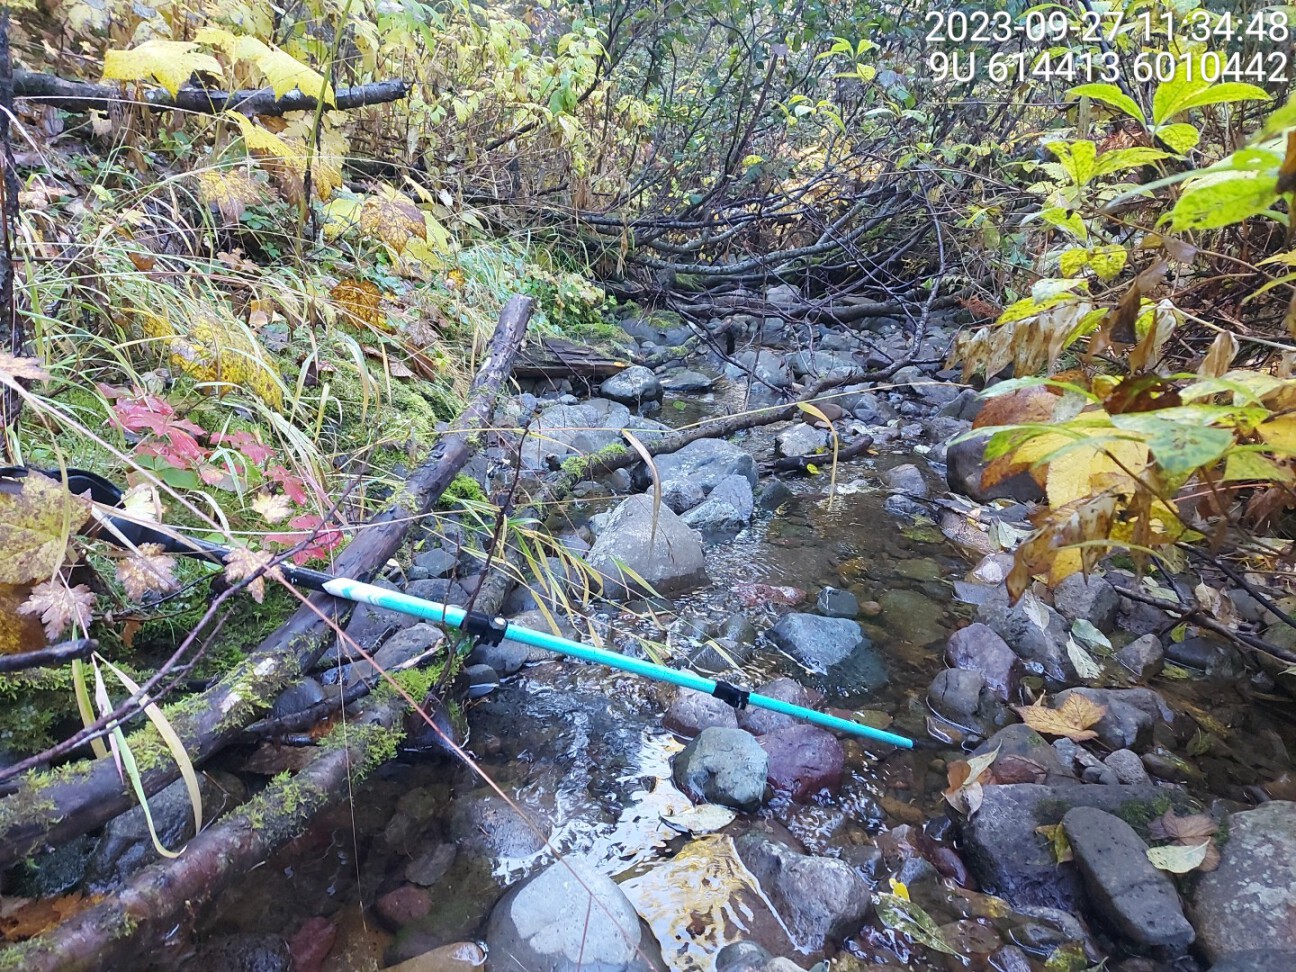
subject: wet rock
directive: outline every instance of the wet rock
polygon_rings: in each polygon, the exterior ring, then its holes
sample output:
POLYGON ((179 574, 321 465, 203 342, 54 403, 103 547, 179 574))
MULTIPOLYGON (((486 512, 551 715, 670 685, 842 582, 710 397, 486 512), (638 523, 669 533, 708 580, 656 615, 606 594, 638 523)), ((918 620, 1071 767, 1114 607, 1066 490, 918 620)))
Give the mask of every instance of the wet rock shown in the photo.
POLYGON ((624 405, 636 407, 648 401, 659 401, 663 394, 663 386, 657 376, 648 368, 636 365, 628 368, 618 374, 607 379, 600 385, 600 392, 604 397, 624 405))
POLYGON ((1116 651, 1115 656, 1122 665, 1139 678, 1150 678, 1160 673, 1164 666, 1164 651, 1160 639, 1154 634, 1145 634, 1116 651))
POLYGON ((337 937, 337 926, 324 917, 316 916, 305 920, 288 942, 291 958, 293 972, 318 972, 329 954, 337 937))
POLYGON ((1171 641, 1165 648, 1167 658, 1177 664, 1204 672, 1209 676, 1225 679, 1235 679, 1245 671, 1245 665, 1237 649, 1222 642, 1209 638, 1197 636, 1185 638, 1180 642, 1171 641))
POLYGON ((1296 951, 1296 924, 1289 919, 1296 911, 1296 803, 1275 800, 1248 811, 1233 814, 1228 817, 1228 839, 1221 851, 1221 863, 1215 871, 1201 875, 1193 892, 1191 913, 1201 951, 1209 960, 1219 962, 1233 953, 1254 949, 1296 951))
POLYGON ((732 475, 743 475, 754 489, 757 483, 757 471, 755 461, 751 455, 741 448, 721 439, 699 439, 670 454, 654 457, 659 477, 664 482, 673 479, 692 480, 708 492, 714 489, 723 478, 732 475))
POLYGON ((1060 708, 1072 694, 1077 694, 1107 708, 1106 713, 1093 727, 1102 743, 1112 749, 1129 748, 1143 748, 1150 740, 1153 727, 1157 720, 1172 721, 1173 714, 1159 694, 1148 688, 1116 689, 1097 689, 1082 687, 1063 691, 1056 696, 1055 705, 1060 708))
POLYGON ((442 577, 454 570, 458 562, 458 555, 452 551, 439 547, 422 551, 413 557, 413 563, 427 571, 427 577, 432 578, 442 577))
POLYGON ((470 699, 479 698, 496 690, 499 685, 499 675, 491 666, 484 664, 471 664, 464 667, 462 675, 467 684, 467 694, 470 699))
POLYGON ((215 939, 203 946, 186 967, 196 972, 292 972, 292 956, 287 942, 277 936, 238 933, 215 939))
POLYGON ((1039 766, 1046 775, 1045 783, 1065 783, 1073 781, 1075 777, 1068 762, 1041 736, 1024 723, 1013 723, 998 730, 975 750, 976 756, 996 750, 1000 751, 996 761, 1003 760, 1006 766, 1009 757, 1016 757, 1039 766))
MULTIPOLYGON (((87 888, 93 891, 106 891, 121 883, 143 867, 159 859, 142 807, 138 806, 114 818, 107 824, 87 866, 85 881, 87 888)), ((194 836, 194 813, 184 780, 176 780, 149 798, 149 808, 159 840, 168 849, 178 849, 194 836)), ((210 774, 199 771, 198 775, 204 822, 210 822, 242 798, 244 788, 227 774, 219 774, 219 783, 210 774)))
POLYGON ((536 854, 544 848, 547 835, 545 822, 532 810, 524 818, 500 796, 485 788, 458 795, 451 806, 448 833, 451 840, 468 852, 490 857, 519 858, 536 854))
POLYGON ((1032 966, 1025 952, 1015 945, 1006 945, 996 950, 990 957, 989 967, 997 972, 1032 972, 1032 966))
MULTIPOLYGON (((822 694, 789 677, 781 677, 760 685, 755 691, 759 694, 805 708, 817 709, 823 702, 822 694)), ((737 711, 738 726, 755 735, 759 735, 802 723, 793 716, 753 707, 737 711)))
POLYGON ((1021 670, 1021 661, 1008 645, 993 629, 982 623, 975 623, 953 633, 947 643, 945 655, 946 661, 955 668, 973 671, 980 673, 988 690, 1001 701, 1006 701, 1015 694, 1021 670))
POLYGON ((344 666, 340 674, 334 668, 335 681, 348 687, 361 681, 375 685, 383 678, 381 673, 403 666, 427 652, 434 650, 446 637, 441 630, 426 622, 420 622, 391 635, 372 656, 372 661, 363 659, 344 666))
POLYGON ((741 351, 732 356, 732 363, 725 365, 725 372, 730 378, 739 379, 752 375, 763 385, 771 385, 777 388, 784 388, 792 385, 792 377, 781 355, 762 348, 760 351, 741 351))
POLYGON ((1077 678, 1064 648, 1069 632, 1069 627, 1054 609, 1046 605, 1040 605, 1048 625, 1041 629, 1021 602, 1014 606, 1009 606, 1005 590, 999 588, 993 595, 978 607, 977 620, 985 624, 1001 637, 1025 664, 1027 670, 1043 674, 1057 683, 1070 684, 1077 678))
POLYGON ((711 545, 727 542, 737 536, 746 525, 747 518, 743 517, 738 510, 726 501, 712 497, 685 513, 681 519, 685 526, 700 533, 705 543, 711 545))
POLYGON ((851 592, 831 587, 826 587, 821 589, 816 599, 816 608, 822 614, 829 617, 848 618, 855 618, 859 613, 859 604, 857 598, 851 592))
POLYGON ((1119 597, 1112 585, 1103 578, 1092 574, 1087 577, 1081 572, 1066 577, 1055 589, 1053 595, 1054 607, 1069 623, 1079 619, 1087 620, 1104 632, 1113 631, 1119 606, 1119 597))
POLYGON ((554 405, 545 409, 531 422, 530 431, 521 448, 523 464, 531 469, 544 468, 549 457, 554 457, 560 460, 576 454, 589 454, 622 441, 619 431, 630 416, 624 405, 617 404, 614 409, 603 412, 591 402, 576 405, 554 405))
POLYGON ((455 860, 458 849, 452 844, 439 844, 420 854, 405 866, 404 875, 407 881, 423 887, 436 887, 449 871, 455 860))
POLYGON ((712 727, 737 728, 738 724, 734 708, 714 696, 687 689, 680 689, 663 717, 663 725, 671 731, 688 738, 698 735, 702 730, 712 727))
POLYGON ((1045 499, 1043 489, 1029 472, 1020 472, 989 486, 982 486, 982 474, 988 464, 984 458, 984 451, 990 435, 978 435, 949 445, 946 455, 947 483, 951 491, 965 495, 980 503, 986 503, 994 499, 1005 498, 1023 502, 1041 502, 1045 499))
POLYGON ((889 488, 916 498, 925 498, 930 494, 925 478, 916 465, 912 464, 903 464, 891 468, 881 474, 882 482, 889 488))
POLYGON ((1209 972, 1290 972, 1296 968, 1296 951, 1277 951, 1266 949, 1250 949, 1227 954, 1210 967, 1209 972))
POLYGON ((718 952, 715 959, 715 972, 764 972, 766 964, 773 959, 767 950, 755 942, 735 942, 727 945, 718 952))
POLYGON ((960 669, 946 669, 936 675, 928 690, 928 701, 935 712, 957 725, 967 725, 976 721, 981 702, 981 694, 985 687, 984 679, 979 672, 960 669))
POLYGON ((1190 810, 1183 792, 1159 786, 1094 786, 1077 783, 1054 785, 1019 783, 985 787, 982 808, 969 820, 958 820, 964 840, 964 858, 986 892, 1003 896, 1014 906, 1039 905, 1075 912, 1084 899, 1078 872, 1068 867, 1059 867, 1045 838, 1035 831, 1037 827, 1056 825, 1071 807, 1090 806, 1119 816, 1149 819, 1163 812, 1168 801, 1180 814, 1190 810))
POLYGON ((654 505, 651 497, 641 494, 627 498, 613 511, 586 558, 587 563, 604 577, 605 594, 616 597, 631 596, 639 585, 632 577, 623 574, 618 562, 626 566, 664 596, 691 589, 706 580, 702 545, 688 526, 668 508, 659 508, 654 518, 654 505))
POLYGON ((839 353, 828 351, 814 351, 812 352, 797 352, 788 356, 787 364, 794 376, 799 378, 807 375, 824 376, 837 371, 852 371, 860 366, 856 359, 850 353, 839 353))
MULTIPOLYGON (((513 675, 528 664, 553 659, 553 653, 505 637, 497 646, 478 641, 468 658, 470 664, 488 666, 500 676, 513 675)), ((557 616, 552 616, 558 623, 558 631, 553 630, 550 619, 541 611, 537 609, 519 614, 509 619, 510 623, 542 632, 557 634, 568 639, 579 640, 577 633, 565 620, 557 616)))
POLYGON ((1118 749, 1109 754, 1103 761, 1108 768, 1112 770, 1119 783, 1133 785, 1148 784, 1152 782, 1138 754, 1128 749, 1118 749))
POLYGON ((775 439, 776 454, 785 457, 800 457, 818 454, 826 450, 829 440, 828 433, 805 423, 796 423, 778 434, 775 439))
POLYGON ((431 908, 431 897, 426 889, 413 884, 404 884, 378 897, 374 905, 375 911, 381 920, 392 930, 396 930, 428 914, 431 908))
POLYGON ((770 481, 762 488, 759 499, 759 505, 762 510, 771 511, 775 510, 794 497, 795 493, 787 484, 780 480, 775 479, 770 481))
POLYGON ((682 515, 702 503, 706 496, 705 492, 699 484, 690 480, 672 479, 662 484, 661 489, 662 503, 677 514, 682 515))
POLYGON ((1152 865, 1146 856, 1147 846, 1130 825, 1116 816, 1093 807, 1074 807, 1063 816, 1062 824, 1091 900, 1102 915, 1126 938, 1142 946, 1180 952, 1194 940, 1194 930, 1184 916, 1179 897, 1169 876, 1152 865))
POLYGON ((677 786, 697 802, 711 802, 742 809, 756 807, 763 799, 769 759, 754 737, 739 729, 718 727, 711 727, 702 730, 673 760, 673 777, 677 786))
POLYGON ((901 518, 912 518, 926 513, 926 507, 912 498, 902 494, 893 494, 884 499, 883 508, 888 514, 901 518))
POLYGON ((278 697, 271 711, 271 718, 281 719, 296 714, 324 701, 326 695, 320 683, 315 679, 307 676, 292 684, 278 697))
POLYGON ((698 393, 707 391, 714 385, 714 380, 706 375, 696 371, 682 369, 670 371, 662 377, 661 384, 664 390, 673 392, 692 393, 698 393))
POLYGON ((919 368, 914 366, 908 366, 896 372, 892 380, 898 385, 903 384, 907 385, 911 393, 937 406, 942 406, 950 403, 959 397, 961 388, 951 383, 934 380, 919 368))
POLYGON ((793 612, 783 616, 769 632, 769 637, 777 646, 818 671, 822 671, 845 660, 867 640, 860 626, 852 620, 793 612))
POLYGON ((884 425, 897 416, 895 409, 878 395, 873 393, 864 393, 857 396, 850 409, 854 418, 868 425, 884 425))
POLYGON ((807 856, 758 833, 749 833, 735 841, 739 856, 755 877, 787 927, 789 933, 798 946, 813 951, 821 950, 828 941, 839 941, 856 932, 869 912, 871 901, 868 886, 847 864, 835 859, 807 856))
POLYGON ((745 476, 735 474, 724 478, 717 482, 708 495, 708 499, 727 503, 735 509, 744 521, 749 520, 754 513, 754 499, 752 486, 745 476))
POLYGON ((470 972, 475 969, 481 969, 486 963, 486 953, 476 942, 455 942, 438 947, 393 966, 389 966, 384 972, 470 972))
POLYGON ((831 733, 812 725, 798 724, 774 730, 759 737, 758 742, 768 755, 767 779, 775 791, 788 793, 794 801, 803 802, 825 791, 833 795, 840 789, 845 767, 845 756, 841 745, 831 733))
POLYGON ((637 913, 617 884, 585 862, 572 856, 549 866, 510 890, 492 910, 485 937, 492 967, 540 972, 574 972, 578 969, 593 972, 647 972, 648 965, 640 956, 641 931, 637 913))

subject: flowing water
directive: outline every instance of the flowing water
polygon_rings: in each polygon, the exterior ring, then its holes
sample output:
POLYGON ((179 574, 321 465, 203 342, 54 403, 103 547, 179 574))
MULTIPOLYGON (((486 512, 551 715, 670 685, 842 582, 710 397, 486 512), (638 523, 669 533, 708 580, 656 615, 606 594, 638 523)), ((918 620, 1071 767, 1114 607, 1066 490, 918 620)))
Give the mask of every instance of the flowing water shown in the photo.
MULTIPOLYGON (((734 854, 732 836, 751 826, 786 830, 812 852, 861 861, 880 856, 880 878, 915 840, 949 844, 941 807, 945 761, 959 752, 892 752, 853 740, 845 741, 848 770, 840 795, 802 806, 778 800, 720 833, 689 840, 661 820, 691 806, 671 782, 670 759, 683 745, 659 723, 673 691, 634 677, 568 660, 533 665, 469 707, 469 749, 475 769, 438 759, 397 762, 362 784, 305 835, 230 892, 204 933, 266 932, 290 936, 305 917, 324 916, 338 927, 338 943, 323 968, 340 972, 375 960, 404 958, 444 943, 480 937, 490 909, 504 888, 558 854, 589 861, 619 882, 661 944, 665 963, 676 972, 711 969, 715 952, 727 942, 752 938, 809 966, 802 944, 774 918, 761 890, 734 854), (432 909, 394 939, 368 909, 379 895, 405 880, 429 885, 432 909), (524 821, 493 791, 496 786, 526 812, 524 821)), ((608 644, 635 652, 645 637, 678 662, 686 648, 665 632, 677 615, 722 620, 741 607, 734 585, 757 582, 815 592, 824 585, 847 589, 881 610, 860 620, 885 659, 891 682, 875 696, 842 694, 832 682, 761 642, 741 670, 748 686, 785 673, 825 692, 827 705, 914 737, 927 735, 926 688, 941 667, 943 640, 972 610, 956 600, 951 583, 969 569, 934 529, 907 525, 883 511, 877 471, 912 457, 897 451, 841 466, 836 475, 843 492, 828 502, 826 476, 790 481, 797 494, 775 514, 764 511, 736 541, 707 552, 711 585, 669 605, 595 616, 594 629, 608 644)), ((946 933, 971 951, 989 952, 998 941, 1021 944, 1038 970, 1058 933, 988 897, 942 886, 921 902, 946 933)), ((888 961, 910 968, 986 968, 921 949, 875 920, 848 948, 873 968, 888 961)), ((1259 776, 1231 758, 1216 768, 1236 785, 1259 776)), ((742 608, 759 629, 774 621, 775 608, 742 608)), ((758 457, 769 455, 770 434, 763 431, 744 443, 758 457)), ((833 969, 864 968, 845 953, 832 960, 833 969)), ((1193 706, 1195 688, 1167 687, 1193 706)), ((600 508, 592 503, 568 511, 575 520, 600 508)), ((721 399, 707 410, 733 407, 721 399)))

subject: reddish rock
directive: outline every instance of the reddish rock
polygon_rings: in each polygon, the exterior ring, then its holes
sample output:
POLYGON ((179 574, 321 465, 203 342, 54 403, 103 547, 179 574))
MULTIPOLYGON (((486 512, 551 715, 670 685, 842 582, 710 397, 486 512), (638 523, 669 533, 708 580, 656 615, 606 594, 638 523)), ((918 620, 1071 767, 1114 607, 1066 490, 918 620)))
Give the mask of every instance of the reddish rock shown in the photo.
POLYGON ((804 801, 823 790, 834 793, 840 788, 844 774, 845 758, 842 747, 830 733, 817 727, 799 724, 762 735, 756 740, 768 755, 767 780, 775 790, 789 793, 795 801, 804 801))
POLYGON ((794 606, 806 600, 806 592, 798 588, 789 586, 777 586, 761 583, 739 583, 734 586, 734 592, 743 606, 754 607, 769 604, 788 606, 794 606))
POLYGON ((318 972, 331 950, 337 935, 337 928, 333 923, 322 917, 316 916, 306 920, 290 940, 289 945, 294 972, 318 972))
POLYGON ((412 884, 404 884, 378 898, 375 904, 375 911, 385 924, 396 930, 428 914, 431 908, 431 897, 427 890, 412 884))
MULTIPOLYGON (((804 686, 792 678, 782 677, 764 684, 755 690, 758 694, 807 708, 816 708, 823 700, 822 694, 804 686)), ((802 724, 792 716, 757 708, 748 708, 739 711, 737 715, 738 726, 756 735, 760 735, 780 729, 802 724)))

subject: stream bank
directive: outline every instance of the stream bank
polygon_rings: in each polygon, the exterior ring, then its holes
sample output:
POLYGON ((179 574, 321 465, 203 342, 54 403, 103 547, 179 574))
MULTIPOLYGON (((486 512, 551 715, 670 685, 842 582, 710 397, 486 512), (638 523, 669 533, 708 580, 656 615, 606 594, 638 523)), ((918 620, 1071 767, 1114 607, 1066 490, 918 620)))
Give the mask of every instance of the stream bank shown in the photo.
MULTIPOLYGON (((1168 613, 1131 595, 1151 589, 1116 564, 1010 607, 1002 590, 1010 545, 1027 531, 1031 483, 1003 483, 1004 499, 980 494, 977 458, 949 441, 969 428, 976 396, 936 370, 956 320, 932 320, 916 358, 884 387, 848 386, 823 396, 817 417, 692 445, 655 461, 663 505, 654 512, 651 481, 622 472, 581 486, 547 523, 551 532, 615 587, 646 579, 664 596, 595 603, 562 619, 572 634, 853 717, 925 741, 915 752, 895 751, 569 661, 511 643, 476 650, 466 673, 482 694, 466 706, 466 746, 482 772, 424 750, 384 768, 230 893, 203 925, 196 954, 182 941, 162 961, 195 968, 452 970, 458 968, 744 970, 896 968, 1058 971, 1098 964, 1130 972, 1247 968, 1246 948, 1296 949, 1273 919, 1275 897, 1296 904, 1296 878, 1274 850, 1296 844, 1284 703, 1272 678, 1227 644, 1180 631, 1168 613), (1064 704, 1068 689, 1104 708, 1093 739, 1049 741, 1020 722, 1010 703, 1064 704), (1146 845, 1170 841, 1183 818, 1221 847, 1217 869, 1175 879, 1147 864, 1146 845), (774 457, 814 456, 831 442, 822 416, 842 443, 868 434, 873 450, 831 472, 782 477, 766 469, 774 457), (944 798, 960 762, 994 753, 975 808, 944 798), (1080 632, 1099 674, 1081 675, 1069 646, 1080 632)), ((881 318, 867 335, 731 317, 709 330, 734 337, 736 353, 722 357, 704 342, 688 356, 674 349, 697 339, 643 320, 625 324, 641 362, 586 398, 561 385, 517 397, 512 414, 535 417, 521 445, 523 466, 539 476, 556 462, 623 443, 622 428, 646 443, 672 427, 778 400, 798 383, 841 367, 887 366, 907 352, 902 323, 881 318)), ((463 604, 481 584, 483 560, 464 517, 443 517, 395 581, 419 595, 463 604)), ((347 630, 389 665, 423 653, 442 637, 435 627, 365 609, 347 630)), ((510 596, 506 611, 526 625, 545 627, 586 585, 556 558, 548 576, 566 577, 565 598, 540 578, 510 596)), ((120 829, 89 851, 93 873, 124 875, 149 857, 120 829)), ((283 713, 316 700, 355 673, 336 666, 279 703, 283 713)), ((487 488, 512 472, 503 452, 473 462, 487 488)), ((283 751, 266 756, 265 774, 291 769, 283 751)), ((227 791, 246 781, 214 774, 227 791)))

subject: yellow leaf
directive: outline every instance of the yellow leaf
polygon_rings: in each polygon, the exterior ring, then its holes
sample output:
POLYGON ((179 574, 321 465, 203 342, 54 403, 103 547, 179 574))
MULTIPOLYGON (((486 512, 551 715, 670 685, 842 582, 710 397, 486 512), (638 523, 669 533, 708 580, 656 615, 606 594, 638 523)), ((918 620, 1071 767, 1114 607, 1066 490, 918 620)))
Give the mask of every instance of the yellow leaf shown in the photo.
POLYGON ((276 135, 257 124, 251 119, 235 111, 226 111, 225 116, 234 120, 238 123, 248 151, 252 153, 286 159, 295 159, 297 152, 276 135))
POLYGON ((1296 414, 1285 414, 1277 417, 1261 424, 1256 428, 1256 432, 1264 442, 1275 451, 1287 454, 1296 454, 1296 414))
POLYGON ((1042 699, 1032 706, 1012 706, 1025 723, 1032 729, 1042 734, 1068 737, 1071 741, 1079 742, 1097 737, 1097 732, 1089 728, 1103 718, 1107 711, 1107 706, 1096 703, 1077 692, 1073 692, 1066 699, 1060 709, 1047 708, 1042 703, 1042 699))
POLYGON ((361 231, 368 236, 380 240, 398 253, 402 252, 412 238, 427 240, 427 227, 422 213, 412 201, 397 191, 385 187, 382 193, 368 196, 361 206, 358 220, 361 231))
POLYGON ((386 325, 381 309, 381 294, 377 286, 368 281, 347 279, 341 281, 330 292, 330 298, 350 319, 347 323, 364 325, 373 328, 381 328, 386 325))
POLYGON ((240 168, 232 171, 206 170, 198 174, 198 191, 200 199, 209 206, 215 206, 226 221, 232 223, 238 221, 247 206, 262 200, 261 189, 248 173, 240 168))
POLYGON ((35 472, 21 478, 0 480, 0 572, 0 584, 19 584, 51 577, 64 561, 69 538, 91 515, 88 501, 72 494, 61 482, 35 472))
POLYGON ((191 41, 174 41, 151 39, 135 48, 125 51, 110 50, 105 53, 103 79, 130 81, 154 79, 174 96, 195 72, 203 72, 223 79, 222 67, 211 55, 197 51, 198 44, 191 41))
POLYGON ((333 87, 317 72, 303 64, 281 49, 250 36, 238 36, 221 28, 205 27, 198 31, 197 42, 219 49, 234 60, 254 65, 270 85, 278 99, 298 88, 305 94, 324 101, 326 105, 335 105, 333 87))

